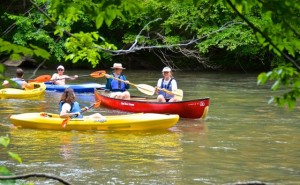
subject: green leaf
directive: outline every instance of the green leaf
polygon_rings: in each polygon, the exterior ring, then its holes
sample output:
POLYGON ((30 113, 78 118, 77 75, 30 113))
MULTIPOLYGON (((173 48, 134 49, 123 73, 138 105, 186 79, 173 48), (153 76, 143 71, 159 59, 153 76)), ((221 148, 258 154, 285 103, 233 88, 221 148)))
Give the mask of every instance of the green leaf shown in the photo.
POLYGON ((0 175, 2 176, 6 176, 11 175, 10 171, 4 166, 0 166, 0 175))
POLYGON ((271 89, 275 91, 278 90, 279 86, 280 88, 280 80, 279 80, 275 81, 276 82, 272 85, 271 89))
POLYGON ((12 158, 16 160, 20 163, 22 163, 22 159, 20 158, 18 154, 12 152, 8 152, 8 153, 12 158))
POLYGON ((96 18, 96 27, 99 28, 102 26, 104 20, 103 13, 99 14, 96 18))
POLYGON ((262 74, 261 72, 257 78, 258 79, 257 84, 259 85, 261 85, 265 84, 268 79, 268 77, 266 73, 264 71, 262 74))
POLYGON ((9 145, 10 141, 9 137, 5 136, 1 136, 0 139, 0 144, 4 146, 5 147, 7 147, 9 145))

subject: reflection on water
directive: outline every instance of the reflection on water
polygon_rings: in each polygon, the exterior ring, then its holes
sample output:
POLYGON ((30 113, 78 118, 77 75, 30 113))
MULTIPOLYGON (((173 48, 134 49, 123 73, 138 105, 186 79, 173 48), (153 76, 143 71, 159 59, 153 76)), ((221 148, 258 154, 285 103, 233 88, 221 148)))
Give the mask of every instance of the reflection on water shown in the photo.
POLYGON ((132 178, 142 182, 143 180, 156 181, 157 176, 153 174, 148 174, 149 171, 156 170, 157 175, 171 178, 180 175, 182 158, 182 148, 180 142, 181 133, 169 131, 139 132, 80 132, 44 131, 25 129, 11 129, 10 134, 11 140, 15 143, 11 150, 16 150, 28 166, 19 165, 15 170, 20 171, 26 171, 29 167, 33 172, 41 168, 45 168, 49 171, 54 170, 58 167, 62 173, 77 182, 87 182, 91 179, 80 176, 86 173, 90 176, 102 176, 105 177, 97 182, 105 182, 110 181, 128 184, 132 178), (113 181, 110 174, 115 174, 113 181))
MULTIPOLYGON (((235 74, 176 72, 175 76, 184 92, 184 99, 193 99, 203 97, 211 97, 211 103, 206 121, 200 120, 180 119, 177 125, 168 130, 163 131, 139 132, 111 132, 89 131, 83 132, 73 131, 69 132, 25 129, 18 129, 11 127, 9 116, 13 114, 28 112, 39 112, 43 111, 57 113, 58 109, 58 103, 61 93, 51 92, 46 93, 44 99, 35 101, 29 100, 0 100, 0 111, 1 121, 0 131, 1 135, 9 134, 11 138, 10 150, 19 154, 23 160, 23 164, 5 161, 8 166, 16 173, 26 173, 33 172, 53 174, 61 177, 75 184, 174 184, 178 185, 193 184, 221 184, 252 181, 258 181, 273 184, 299 184, 300 180, 299 156, 300 150, 298 145, 300 137, 299 106, 293 111, 266 104, 273 93, 265 87, 256 87, 256 75, 235 74)), ((131 72, 129 70, 125 72, 130 81, 137 84, 141 83, 155 86, 156 81, 160 76, 160 72, 143 72, 139 71, 131 72)), ((102 107, 90 110, 86 115, 98 112, 104 115, 127 114, 124 112, 102 107)), ((94 102, 93 93, 76 94, 81 105, 88 106, 94 102)), ((85 78, 77 82, 89 82, 104 83, 106 79, 97 79, 97 81, 89 81, 96 79, 85 78)), ((90 74, 86 71, 70 71, 70 75, 90 74)), ((131 91, 132 95, 141 95, 139 91, 132 87, 131 91)), ((35 183, 38 184, 53 184, 53 181, 45 181, 35 183)))

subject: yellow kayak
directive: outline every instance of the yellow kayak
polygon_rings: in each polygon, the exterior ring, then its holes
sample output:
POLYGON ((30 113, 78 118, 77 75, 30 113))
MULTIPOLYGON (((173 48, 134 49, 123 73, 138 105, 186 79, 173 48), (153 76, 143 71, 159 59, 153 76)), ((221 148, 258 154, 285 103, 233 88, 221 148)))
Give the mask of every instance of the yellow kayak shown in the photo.
POLYGON ((117 130, 148 130, 165 129, 169 128, 173 126, 177 123, 179 119, 179 115, 175 114, 168 115, 164 114, 148 113, 142 113, 122 115, 106 116, 106 121, 99 120, 90 118, 74 118, 69 121, 65 127, 62 127, 62 122, 66 119, 60 118, 58 114, 45 113, 41 112, 42 113, 26 113, 14 115, 13 114, 10 118, 13 124, 18 127, 27 128, 41 129, 58 130, 117 130))
POLYGON ((25 90, 13 88, 8 88, 0 89, 0 99, 26 99, 35 98, 41 95, 45 92, 46 88, 46 85, 43 83, 29 83, 32 88, 30 89, 25 89, 25 90))

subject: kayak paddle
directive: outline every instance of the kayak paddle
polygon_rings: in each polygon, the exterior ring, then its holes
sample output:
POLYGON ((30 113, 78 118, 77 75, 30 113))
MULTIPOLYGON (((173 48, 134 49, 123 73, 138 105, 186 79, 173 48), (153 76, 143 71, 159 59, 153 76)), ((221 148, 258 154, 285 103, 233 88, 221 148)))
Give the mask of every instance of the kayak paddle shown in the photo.
POLYGON ((174 94, 175 98, 179 100, 180 102, 183 98, 183 91, 180 89, 175 90, 173 91, 169 91, 165 89, 162 89, 157 87, 157 89, 169 94, 174 94))
MULTIPOLYGON (((29 80, 29 82, 41 82, 39 83, 51 81, 51 75, 40 75, 42 76, 38 76, 37 78, 29 80)), ((105 71, 96 71, 88 75, 81 75, 77 77, 83 77, 90 76, 94 78, 100 78, 104 76, 106 74, 105 71)), ((67 78, 62 78, 65 79, 69 79, 67 78)), ((61 80, 60 78, 59 80, 61 80)))
MULTIPOLYGON (((81 111, 79 112, 82 113, 93 107, 97 108, 98 107, 100 106, 101 102, 102 101, 98 101, 94 103, 89 107, 87 108, 89 109, 85 109, 81 111)), ((70 117, 66 117, 68 118, 64 119, 62 123, 61 122, 62 127, 66 127, 67 123, 73 118, 78 117, 76 116, 72 116, 70 117)))
MULTIPOLYGON (((105 71, 96 71, 88 75, 80 75, 76 78, 83 77, 85 77, 90 76, 94 78, 99 78, 103 77, 106 73, 105 71)), ((56 80, 69 79, 67 78, 63 78, 62 79, 58 79, 56 80)))
POLYGON ((51 79, 51 75, 43 75, 39 76, 37 78, 28 80, 28 82, 36 82, 40 83, 48 81, 51 79))
MULTIPOLYGON (((155 88, 149 85, 145 84, 139 84, 127 83, 135 87, 141 92, 148 95, 154 95, 155 92, 155 88)), ((125 81, 118 78, 114 77, 110 75, 108 75, 110 79, 111 78, 112 78, 118 81, 120 81, 126 83, 125 81)))

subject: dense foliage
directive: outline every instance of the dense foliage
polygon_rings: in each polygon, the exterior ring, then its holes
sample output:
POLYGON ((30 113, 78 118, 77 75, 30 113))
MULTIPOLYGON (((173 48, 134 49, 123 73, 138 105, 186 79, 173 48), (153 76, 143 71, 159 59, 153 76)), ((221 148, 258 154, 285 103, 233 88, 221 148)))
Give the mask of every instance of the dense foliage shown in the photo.
POLYGON ((251 0, 247 1, 238 0, 234 1, 228 0, 219 0, 226 4, 234 10, 253 30, 257 39, 262 46, 262 47, 266 47, 280 58, 273 61, 273 70, 267 73, 261 73, 258 77, 258 84, 264 84, 269 80, 275 81, 271 88, 273 90, 278 90, 281 86, 285 91, 282 95, 272 98, 270 102, 274 101, 280 105, 287 105, 291 108, 294 108, 297 99, 300 95, 300 72, 299 74, 300 66, 299 59, 300 37, 300 29, 299 25, 300 21, 299 15, 300 9, 300 5, 291 0, 282 1, 278 0, 270 1, 259 1, 251 0), (254 9, 258 10, 258 14, 267 21, 263 24, 259 25, 255 25, 253 20, 247 18, 245 15, 254 9))
MULTIPOLYGON (((156 0, 118 0, 114 1, 106 0, 90 0, 86 1, 74 0, 27 0, 26 8, 10 11, 11 4, 3 3, 1 20, 8 28, 1 28, 2 38, 15 44, 29 48, 36 49, 32 44, 46 50, 50 53, 50 61, 72 61, 73 63, 88 62, 94 67, 99 63, 108 62, 113 57, 119 55, 133 56, 138 57, 138 55, 127 55, 133 53, 142 53, 136 61, 153 62, 153 58, 162 60, 165 64, 184 69, 189 67, 191 62, 196 62, 197 66, 194 70, 205 68, 215 69, 248 70, 254 69, 262 71, 272 69, 269 73, 262 73, 258 78, 259 84, 263 84, 269 80, 275 80, 274 87, 285 87, 290 90, 281 97, 273 98, 281 105, 287 104, 292 108, 299 95, 299 59, 299 13, 300 7, 291 0, 282 1, 228 0, 189 0, 185 1, 173 0, 160 1, 156 0), (148 60, 146 56, 150 56, 148 60)), ((127 56, 128 60, 133 58, 127 56)), ((15 50, 11 50, 13 54, 15 50)))

